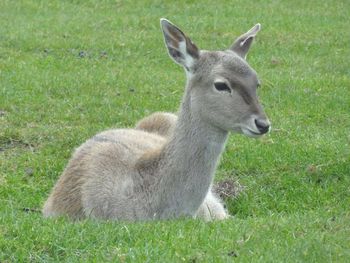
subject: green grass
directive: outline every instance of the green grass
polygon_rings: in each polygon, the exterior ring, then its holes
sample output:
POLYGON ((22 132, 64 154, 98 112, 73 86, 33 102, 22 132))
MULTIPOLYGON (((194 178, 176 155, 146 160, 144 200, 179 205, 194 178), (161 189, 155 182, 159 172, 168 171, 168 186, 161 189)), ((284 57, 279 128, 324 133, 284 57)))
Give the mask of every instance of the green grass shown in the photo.
POLYGON ((349 1, 179 1, 175 4, 163 1, 16 1, 2 0, 0 4, 0 240, 0 262, 45 262, 56 261, 79 262, 233 262, 347 262, 350 257, 350 61, 349 1), (180 101, 185 81, 183 71, 168 58, 159 26, 159 17, 168 18, 187 32, 198 46, 204 49, 223 49, 229 46, 236 37, 259 21, 263 27, 248 57, 249 62, 258 72, 263 83, 259 95, 273 124, 272 133, 261 140, 254 140, 238 135, 231 136, 215 179, 236 178, 244 187, 244 192, 236 199, 226 201, 234 219, 223 222, 206 223, 196 220, 177 220, 143 223, 104 222, 89 220, 74 223, 64 218, 52 220, 43 219, 39 213, 23 211, 23 208, 39 209, 65 166, 74 148, 99 131, 113 127, 132 127, 137 120, 155 111, 176 111, 180 101))

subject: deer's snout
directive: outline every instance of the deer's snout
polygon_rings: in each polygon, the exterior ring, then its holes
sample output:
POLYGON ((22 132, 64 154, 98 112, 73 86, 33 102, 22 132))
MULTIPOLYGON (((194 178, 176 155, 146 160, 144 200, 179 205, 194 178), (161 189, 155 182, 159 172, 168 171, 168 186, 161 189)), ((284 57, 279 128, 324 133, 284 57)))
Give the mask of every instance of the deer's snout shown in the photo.
POLYGON ((265 133, 269 132, 270 128, 271 125, 269 121, 265 119, 255 119, 254 121, 256 126, 258 130, 261 134, 265 134, 265 133))
POLYGON ((271 124, 267 117, 260 117, 256 115, 252 115, 241 127, 241 129, 244 134, 250 137, 255 137, 253 138, 259 137, 269 132, 271 127, 271 124))

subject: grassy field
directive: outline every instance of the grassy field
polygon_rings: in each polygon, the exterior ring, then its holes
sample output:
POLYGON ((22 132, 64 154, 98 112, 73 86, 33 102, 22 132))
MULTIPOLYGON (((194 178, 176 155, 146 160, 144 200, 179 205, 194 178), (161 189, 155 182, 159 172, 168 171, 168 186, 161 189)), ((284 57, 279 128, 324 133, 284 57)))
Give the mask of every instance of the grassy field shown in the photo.
POLYGON ((19 1, 1 0, 0 8, 0 262, 47 262, 56 261, 81 262, 350 262, 350 58, 349 1, 179 1, 175 4, 167 1, 19 1), (239 135, 231 135, 216 176, 216 181, 235 178, 245 188, 238 198, 226 200, 233 219, 222 222, 205 223, 197 220, 178 220, 142 223, 100 222, 91 220, 74 223, 65 218, 46 220, 38 212, 67 162, 74 148, 99 131, 113 127, 132 127, 137 120, 155 111, 176 111, 182 95, 185 78, 183 71, 168 58, 159 26, 159 17, 166 17, 182 28, 201 49, 226 49, 234 38, 260 21, 263 27, 248 57, 249 62, 259 74, 263 84, 258 93, 273 124, 272 133, 258 141, 239 135))

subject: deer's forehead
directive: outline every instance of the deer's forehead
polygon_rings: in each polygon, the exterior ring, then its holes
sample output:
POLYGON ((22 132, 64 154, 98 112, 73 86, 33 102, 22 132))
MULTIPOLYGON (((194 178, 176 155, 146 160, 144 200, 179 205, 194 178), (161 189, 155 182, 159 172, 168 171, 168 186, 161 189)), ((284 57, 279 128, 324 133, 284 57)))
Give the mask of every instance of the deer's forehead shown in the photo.
POLYGON ((235 75, 245 77, 245 76, 256 75, 255 71, 252 69, 246 61, 231 51, 205 51, 201 53, 201 55, 197 67, 198 70, 202 70, 208 73, 210 72, 220 74, 230 75, 235 74, 235 75))

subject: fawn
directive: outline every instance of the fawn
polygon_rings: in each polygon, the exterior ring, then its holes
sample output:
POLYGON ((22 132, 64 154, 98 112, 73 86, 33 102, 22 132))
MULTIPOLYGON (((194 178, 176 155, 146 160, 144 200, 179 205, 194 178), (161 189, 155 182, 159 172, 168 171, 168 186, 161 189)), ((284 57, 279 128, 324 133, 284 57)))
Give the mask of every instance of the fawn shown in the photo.
POLYGON ((260 24, 256 25, 236 40, 229 49, 222 51, 201 51, 181 30, 166 19, 160 19, 166 47, 171 58, 185 69, 187 81, 181 105, 177 116, 169 113, 157 113, 140 121, 134 129, 120 129, 108 130, 96 135, 77 148, 66 168, 53 189, 43 208, 44 217, 64 215, 77 219, 88 217, 129 221, 176 218, 185 216, 202 218, 205 220, 224 219, 229 216, 222 203, 211 190, 212 183, 219 158, 224 149, 229 132, 242 133, 250 137, 258 137, 270 131, 270 123, 258 99, 256 92, 259 82, 256 72, 246 63, 246 56, 254 38, 260 29, 260 24))

